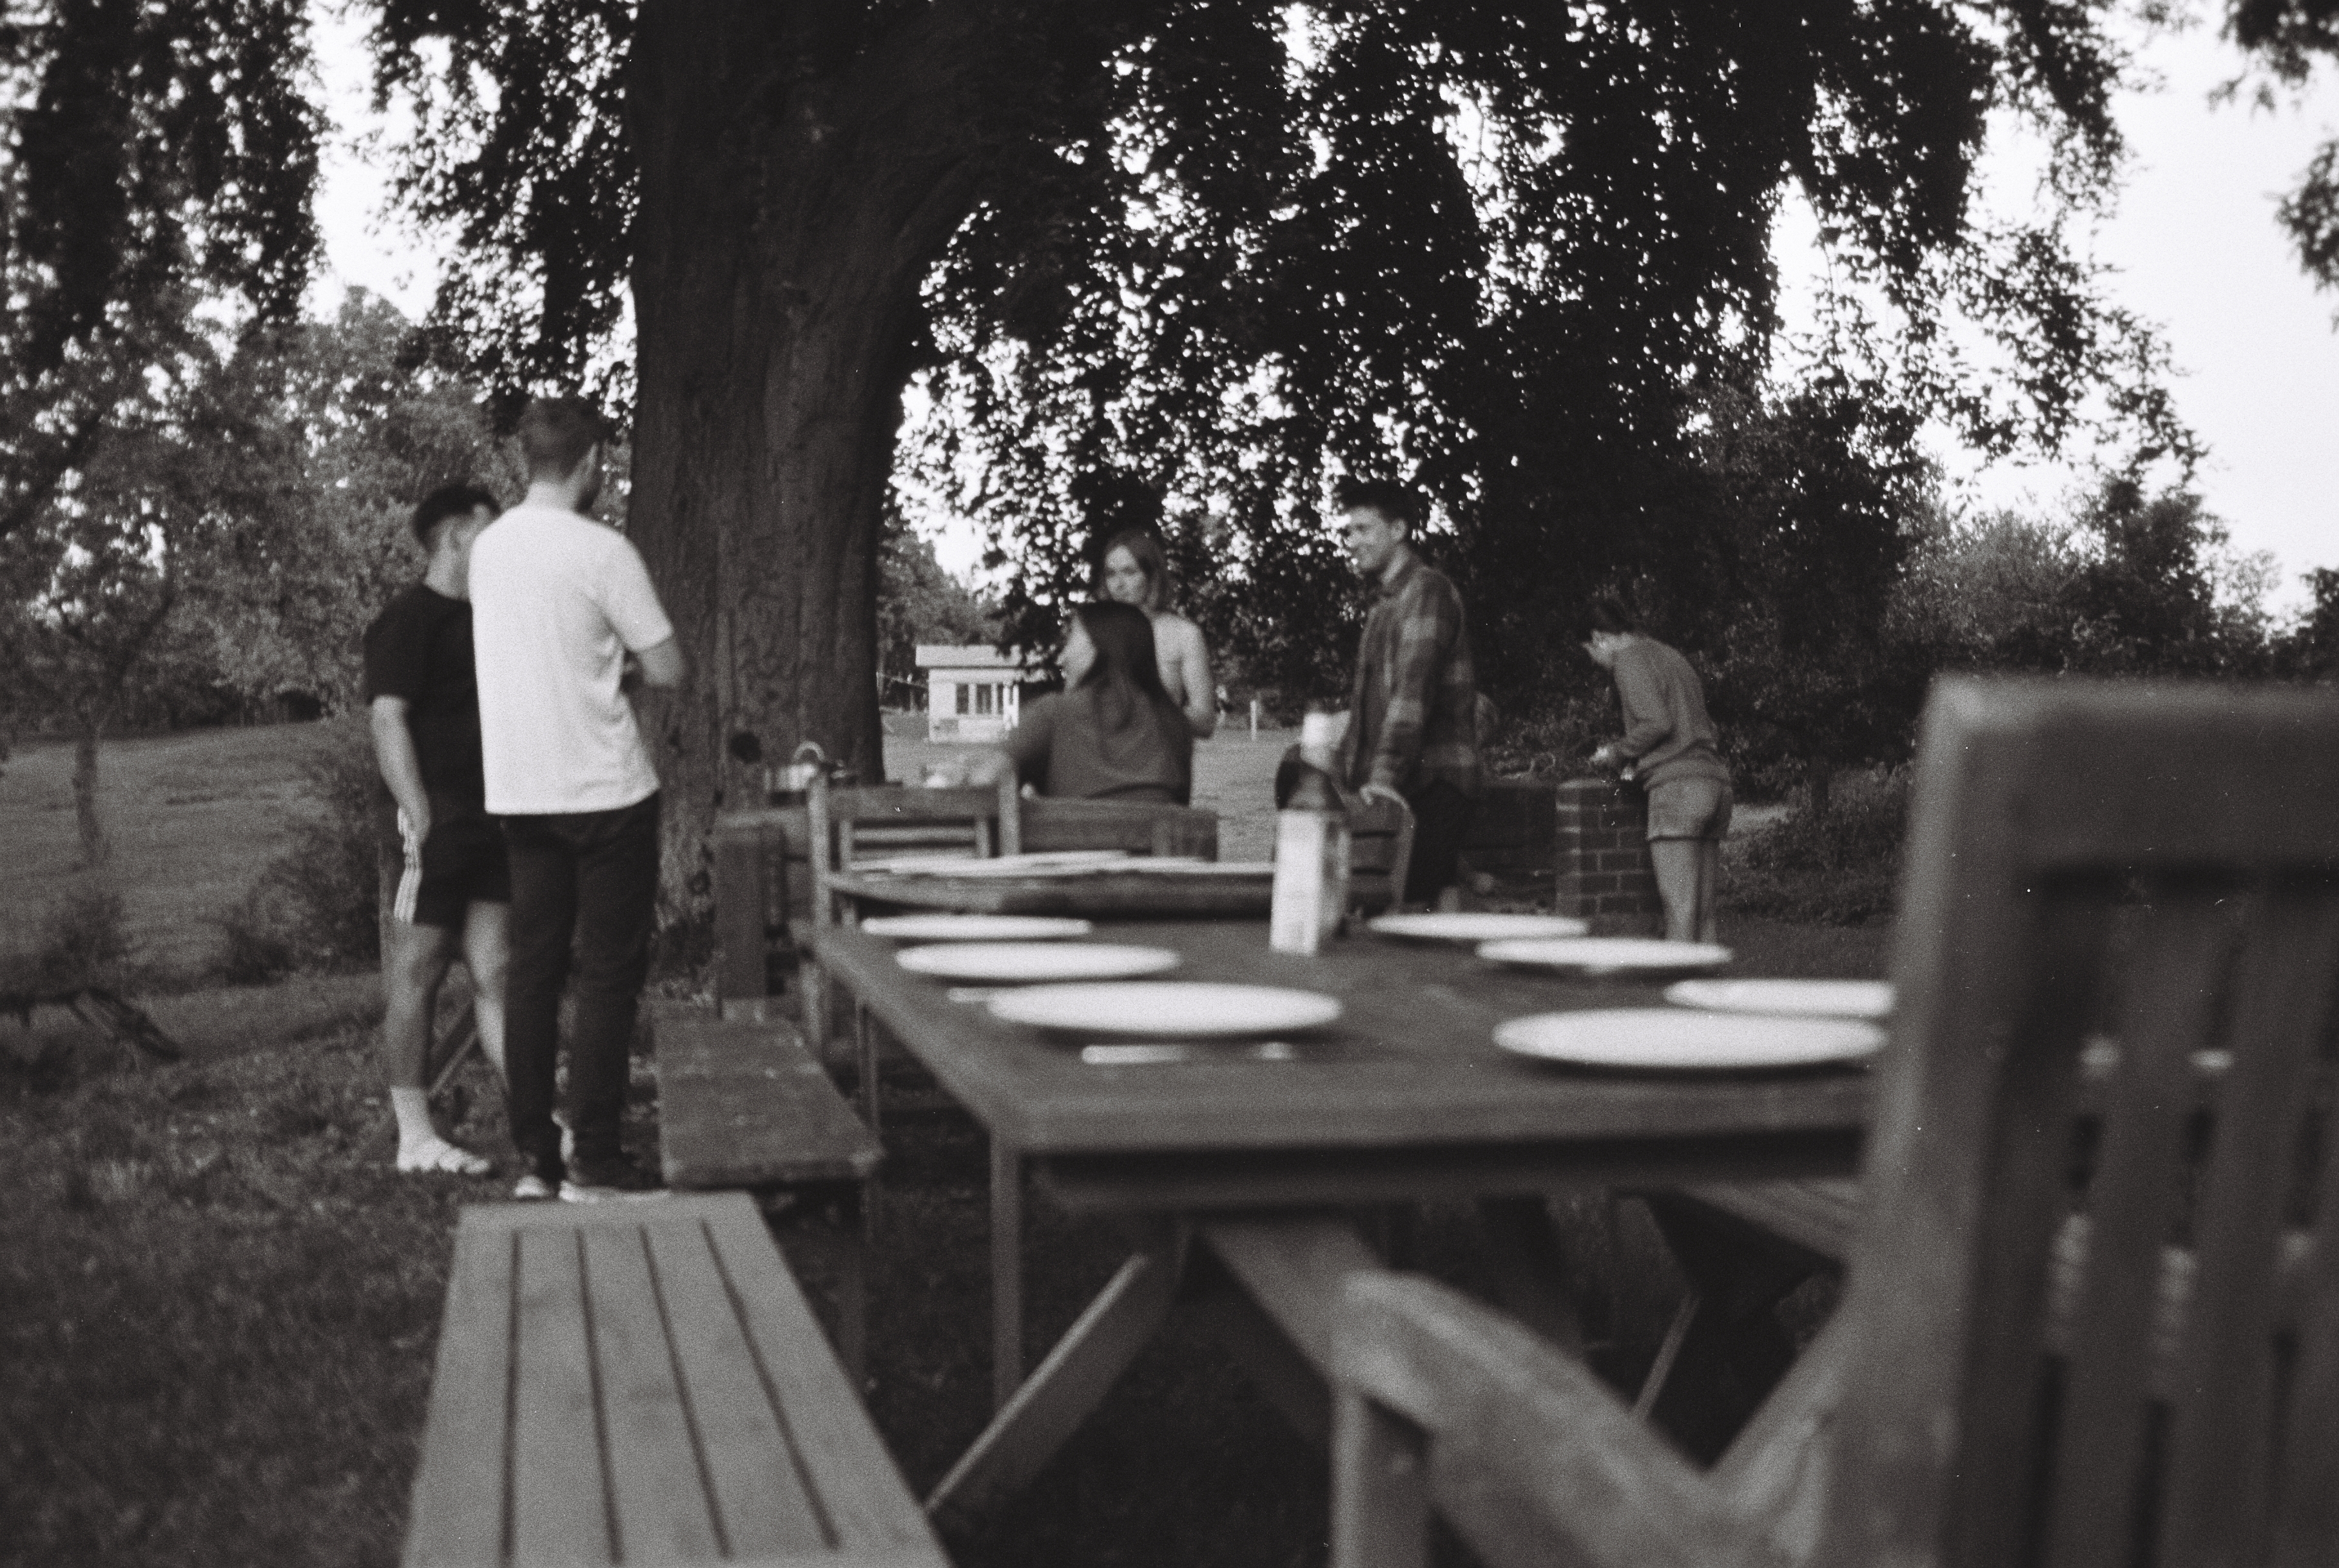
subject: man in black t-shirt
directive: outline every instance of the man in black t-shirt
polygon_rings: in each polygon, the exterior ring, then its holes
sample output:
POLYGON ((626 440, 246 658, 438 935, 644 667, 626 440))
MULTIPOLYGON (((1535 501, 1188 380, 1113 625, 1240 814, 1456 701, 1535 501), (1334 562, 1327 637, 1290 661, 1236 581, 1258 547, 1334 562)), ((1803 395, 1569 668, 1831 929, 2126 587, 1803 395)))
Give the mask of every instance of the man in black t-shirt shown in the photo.
POLYGON ((510 883, 500 828, 486 813, 467 566, 471 544, 498 513, 491 496, 471 485, 449 485, 429 494, 412 513, 412 529, 429 557, 425 577, 390 602, 364 635, 365 690, 379 764, 396 806, 404 858, 383 953, 386 1009, 383 1028, 390 1092, 399 1130, 398 1170, 485 1175, 490 1162, 440 1138, 430 1120, 424 1077, 435 998, 459 942, 475 990, 474 1009, 482 1046, 500 1075, 504 1067, 504 991, 508 945, 510 883))

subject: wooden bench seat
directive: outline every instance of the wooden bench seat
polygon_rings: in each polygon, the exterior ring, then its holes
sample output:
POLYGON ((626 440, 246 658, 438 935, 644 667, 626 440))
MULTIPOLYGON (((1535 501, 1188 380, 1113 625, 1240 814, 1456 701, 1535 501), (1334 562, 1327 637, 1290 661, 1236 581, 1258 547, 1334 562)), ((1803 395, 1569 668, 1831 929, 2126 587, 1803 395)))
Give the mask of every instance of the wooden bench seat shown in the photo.
POLYGON ((548 1203, 468 1206, 460 1218, 403 1560, 408 1568, 490 1568, 616 1563, 668 1568, 733 1562, 877 1568, 942 1568, 941 1550, 746 1195, 735 1193, 594 1205, 548 1203))
POLYGON ((866 1247, 874 1213, 869 1189, 883 1159, 883 1143, 847 1102, 792 1022, 723 1017, 686 1002, 659 1001, 650 1007, 659 1090, 661 1162, 666 1186, 676 1190, 744 1189, 764 1195, 788 1188, 801 1218, 824 1212, 829 1223, 793 1228, 788 1244, 822 1251, 837 1276, 839 1303, 839 1349, 856 1377, 865 1360, 866 1247))

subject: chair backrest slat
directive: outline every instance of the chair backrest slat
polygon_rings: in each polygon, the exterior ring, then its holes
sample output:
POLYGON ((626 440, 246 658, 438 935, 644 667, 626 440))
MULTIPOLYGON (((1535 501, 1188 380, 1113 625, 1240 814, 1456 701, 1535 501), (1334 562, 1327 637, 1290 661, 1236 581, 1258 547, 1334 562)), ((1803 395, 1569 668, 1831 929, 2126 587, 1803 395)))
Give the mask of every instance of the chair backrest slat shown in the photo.
POLYGON ((1950 680, 1937 686, 1920 749, 1894 964, 1899 1002, 1869 1147, 1869 1197, 1841 1308, 1850 1344, 1819 1561, 1955 1568, 2166 1568, 2339 1562, 2339 1272, 2334 1267, 2334 1008, 2339 1004, 2339 701, 2312 692, 1950 680))
POLYGON ((815 777, 807 797, 814 887, 813 913, 815 925, 834 924, 836 913, 828 889, 829 877, 860 861, 895 855, 964 853, 977 859, 1020 853, 1019 804, 1013 774, 1008 773, 994 786, 933 789, 893 785, 835 789, 815 777))
MULTIPOLYGON (((2314 1084, 2334 1000, 2334 971, 2327 956, 2339 950, 2339 889, 2284 879, 2265 889, 2249 908, 2241 963, 2234 978, 2231 1064, 2222 1078, 2210 1159, 2194 1225, 2196 1267, 2170 1396, 2176 1407, 2169 1435, 2168 1484, 2160 1545, 2165 1562, 2264 1562, 2271 1523, 2268 1506, 2280 1375, 2273 1355, 2283 1302, 2285 1220, 2314 1111, 2314 1084)), ((2339 1425, 2339 1409, 2324 1406, 2325 1425, 2339 1425)))

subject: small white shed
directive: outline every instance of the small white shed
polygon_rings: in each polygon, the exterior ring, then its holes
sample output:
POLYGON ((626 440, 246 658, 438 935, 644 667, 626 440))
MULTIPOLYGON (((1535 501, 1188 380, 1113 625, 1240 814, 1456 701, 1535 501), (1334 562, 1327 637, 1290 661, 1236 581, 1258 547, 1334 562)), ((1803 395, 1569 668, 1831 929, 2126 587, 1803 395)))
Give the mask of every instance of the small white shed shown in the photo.
POLYGON ((997 743, 1016 725, 1019 715, 1018 685, 1024 674, 1021 663, 987 646, 917 646, 916 664, 926 675, 930 742, 997 743))

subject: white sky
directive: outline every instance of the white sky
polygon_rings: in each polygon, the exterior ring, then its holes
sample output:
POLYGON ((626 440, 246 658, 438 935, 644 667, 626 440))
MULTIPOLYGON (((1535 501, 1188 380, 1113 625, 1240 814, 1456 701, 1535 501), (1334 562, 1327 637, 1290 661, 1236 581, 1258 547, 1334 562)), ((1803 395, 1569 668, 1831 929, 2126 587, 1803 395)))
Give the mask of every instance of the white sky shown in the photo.
MULTIPOLYGON (((2275 205, 2324 135, 2339 129, 2339 88, 2322 81, 2299 102, 2268 113, 2245 103, 2212 107, 2210 94, 2244 64, 2208 25, 2139 40, 2140 62, 2163 81, 2157 91, 2123 94, 2117 111, 2136 160, 2119 212, 2097 236, 2097 256, 2118 268, 2117 297, 2162 328, 2179 371, 2178 407, 2210 449, 2197 485, 2242 551, 2271 551, 2282 570, 2277 606, 2294 609, 2304 602, 2297 579, 2310 567, 2339 566, 2339 441, 2330 438, 2339 387, 2339 338, 2331 328, 2336 299, 2314 292, 2275 223, 2275 205)), ((327 274, 315 303, 328 309, 344 286, 365 286, 418 318, 427 309, 436 274, 432 244, 385 218, 389 188, 360 142, 380 126, 369 109, 369 65, 360 27, 330 15, 330 0, 320 0, 317 40, 321 71, 336 121, 317 211, 327 250, 327 274)), ((2054 514, 2087 477, 2073 466, 1978 468, 1969 456, 1945 449, 1941 455, 1967 504, 2054 514)), ((1990 204, 2017 209, 2028 202, 2029 163, 2017 151, 1985 166, 1990 204)), ((934 531, 938 556, 954 572, 971 572, 983 547, 972 527, 945 523, 934 531)), ((1792 320, 1798 262, 1781 253, 1792 320)), ((1792 220, 1781 224, 1782 253, 1793 248, 1792 220)))

